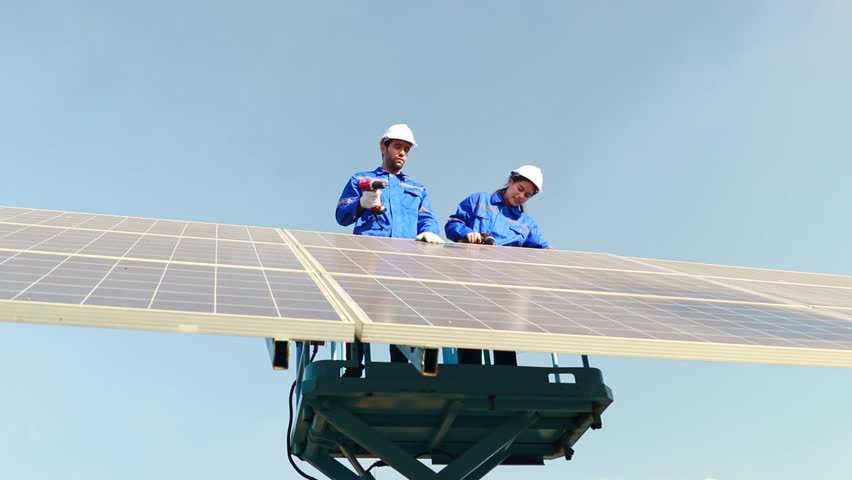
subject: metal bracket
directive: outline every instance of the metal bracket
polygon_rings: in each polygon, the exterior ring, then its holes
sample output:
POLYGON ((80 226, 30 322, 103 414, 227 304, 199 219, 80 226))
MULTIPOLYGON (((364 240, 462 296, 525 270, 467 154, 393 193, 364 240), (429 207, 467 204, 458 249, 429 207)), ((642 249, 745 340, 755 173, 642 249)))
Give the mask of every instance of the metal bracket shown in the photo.
POLYGON ((270 338, 266 338, 266 341, 273 369, 278 370, 286 370, 289 366, 289 340, 285 339, 270 338))
POLYGON ((397 348, 408 358, 411 363, 423 376, 430 377, 436 376, 438 372, 438 349, 434 348, 425 348, 397 345, 397 348))

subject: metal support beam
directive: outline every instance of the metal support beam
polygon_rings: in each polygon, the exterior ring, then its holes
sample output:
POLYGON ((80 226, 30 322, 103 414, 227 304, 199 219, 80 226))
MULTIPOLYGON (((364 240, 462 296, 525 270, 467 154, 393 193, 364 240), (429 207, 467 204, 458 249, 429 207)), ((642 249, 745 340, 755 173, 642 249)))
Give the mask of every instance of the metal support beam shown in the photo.
POLYGON ((519 412, 511 417, 502 425, 477 443, 448 465, 436 476, 434 480, 475 480, 480 478, 505 459, 507 449, 522 431, 534 424, 538 419, 538 415, 534 412, 519 412))
POLYGON ((450 403, 446 411, 441 424, 436 431, 429 445, 429 451, 439 446, 449 431, 460 410, 461 410, 464 404, 462 400, 455 400, 450 403))
POLYGON ((368 472, 366 477, 360 477, 328 455, 318 455, 314 457, 305 457, 305 460, 331 480, 365 480, 363 479, 375 480, 368 472))
POLYGON ((363 467, 358 461, 356 457, 349 452, 343 445, 338 445, 339 450, 348 461, 360 478, 364 478, 367 474, 367 473, 363 467))
MULTIPOLYGON (((299 452, 294 449, 294 453, 304 458, 318 458, 323 456, 324 450, 321 442, 310 441, 304 452, 299 452)), ((323 417, 315 415, 311 423, 311 428, 309 434, 312 440, 322 437, 325 430, 328 424, 323 417)))
POLYGON ((398 349, 408 358, 411 363, 423 376, 432 377, 437 376, 438 366, 438 349, 434 348, 427 348, 413 347, 398 345, 398 349))
POLYGON ((435 472, 424 465, 410 454, 386 439, 380 434, 374 431, 366 424, 343 408, 338 408, 330 402, 322 402, 318 404, 311 402, 311 406, 317 415, 324 417, 328 422, 372 454, 380 458, 387 464, 409 479, 414 480, 431 480, 435 478, 435 472))
POLYGON ((289 366, 289 341, 286 339, 266 338, 266 341, 273 369, 280 370, 286 370, 289 366))
POLYGON ((504 448, 478 467, 465 476, 463 480, 479 480, 481 479, 500 464, 508 455, 506 452, 507 448, 504 448))

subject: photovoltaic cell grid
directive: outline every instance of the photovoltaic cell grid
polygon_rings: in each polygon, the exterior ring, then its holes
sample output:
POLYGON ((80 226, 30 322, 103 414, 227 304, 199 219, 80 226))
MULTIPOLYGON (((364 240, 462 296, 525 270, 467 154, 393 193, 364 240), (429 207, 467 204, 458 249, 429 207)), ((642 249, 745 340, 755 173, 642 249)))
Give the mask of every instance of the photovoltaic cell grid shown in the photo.
POLYGON ((852 277, 844 276, 769 270, 622 257, 606 254, 533 249, 497 248, 460 244, 431 245, 403 239, 392 239, 313 232, 290 231, 331 272, 345 274, 361 274, 408 278, 525 286, 602 291, 682 297, 777 303, 786 303, 845 308, 852 308, 852 277), (516 263, 524 266, 515 270, 505 263, 516 263))
POLYGON ((848 276, 754 268, 673 261, 625 257, 635 261, 696 276, 774 282, 781 282, 799 284, 829 286, 852 288, 852 277, 848 276))
POLYGON ((289 232, 302 244, 306 246, 340 249, 404 254, 456 259, 508 262, 522 264, 534 264, 630 270, 637 271, 654 271, 659 272, 665 270, 652 266, 644 265, 609 254, 521 248, 485 248, 479 245, 471 245, 459 243, 447 243, 439 246, 405 239, 374 237, 291 230, 289 232))
POLYGON ((339 235, 314 232, 294 232, 299 241, 309 243, 308 250, 330 273, 494 285, 589 291, 699 299, 852 308, 852 277, 765 270, 617 257, 610 255, 548 250, 501 248, 452 244, 437 246, 403 240, 339 235), (537 252, 536 262, 516 265, 512 253, 537 252), (824 283, 820 284, 791 284, 793 280, 824 283), (459 251, 476 252, 463 257, 455 254, 459 251))
POLYGON ((337 320, 337 315, 306 272, 272 271, 253 269, 174 264, 123 259, 119 260, 58 255, 47 255, 24 252, 7 258, 0 263, 0 300, 32 301, 78 305, 96 305, 117 307, 246 315, 337 320))
POLYGON ((81 230, 92 230, 131 233, 145 233, 153 235, 169 235, 185 237, 194 237, 224 240, 239 240, 280 244, 285 242, 273 228, 178 221, 172 220, 113 216, 54 211, 25 209, 8 207, 0 207, 0 222, 3 222, 3 233, 19 230, 21 226, 65 227, 81 230))
POLYGON ((785 299, 792 303, 800 303, 813 306, 834 307, 841 309, 852 309, 852 277, 846 276, 738 267, 658 260, 634 259, 642 262, 689 274, 701 278, 705 278, 740 288, 785 299))
MULTIPOLYGON (((61 253, 91 256, 124 257, 145 260, 215 264, 235 266, 293 269, 304 269, 285 242, 267 243, 259 241, 188 237, 146 233, 133 233, 34 226, 15 226, 10 230, 9 225, 0 224, 0 245, 0 249, 19 250, 44 253, 61 253)), ((247 237, 250 230, 245 230, 247 237)))
POLYGON ((723 279, 724 283, 746 289, 809 305, 824 307, 832 307, 840 309, 852 309, 852 288, 781 283, 749 281, 730 279, 723 279))
POLYGON ((318 247, 306 247, 308 251, 329 273, 439 281, 552 289, 618 293, 736 301, 767 302, 766 298, 679 274, 623 271, 615 270, 570 268, 536 264, 520 265, 512 263, 486 262, 436 257, 376 253, 368 251, 340 250, 318 247))
MULTIPOLYGON (((305 326, 316 324, 316 331, 308 339, 349 339, 355 327, 343 320, 277 231, 269 228, 210 224, 8 208, 0 208, 0 299, 9 305, 32 304, 72 305, 86 307, 118 307, 131 312, 212 314, 217 317, 228 316, 236 323, 246 322, 245 334, 268 336, 285 334, 294 325, 303 332, 311 330, 305 326), (253 324, 252 317, 268 319, 253 324)), ((186 318, 176 317, 175 324, 185 329, 186 318)), ((240 326, 226 329, 241 335, 240 326)), ((161 321, 154 329, 163 329, 161 321)))
MULTIPOLYGON (((338 282, 378 326, 374 329, 380 337, 383 325, 403 325, 425 327, 463 328, 484 331, 503 331, 552 335, 577 335, 603 338, 672 340, 691 342, 831 349, 852 349, 852 323, 804 309, 767 305, 728 304, 705 301, 690 301, 560 292, 514 288, 444 284, 395 280, 381 280, 359 277, 336 277, 338 282)), ((560 346, 556 338, 550 348, 560 346)), ((456 337, 455 342, 464 341, 463 337, 456 337)))

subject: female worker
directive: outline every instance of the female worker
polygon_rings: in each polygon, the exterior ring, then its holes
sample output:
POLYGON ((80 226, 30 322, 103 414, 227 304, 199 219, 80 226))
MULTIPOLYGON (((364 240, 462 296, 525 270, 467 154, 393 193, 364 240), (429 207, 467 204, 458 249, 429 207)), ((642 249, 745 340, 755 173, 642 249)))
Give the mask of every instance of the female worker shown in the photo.
MULTIPOLYGON (((543 176, 540 168, 530 165, 524 165, 512 171, 505 186, 492 193, 482 192, 473 194, 464 199, 445 225, 445 231, 447 238, 453 241, 460 242, 539 248, 548 248, 549 244, 542 236, 536 223, 524 210, 524 204, 532 197, 542 190, 543 176)), ((459 363, 481 363, 481 351, 474 349, 458 349, 459 363)), ((495 364, 517 365, 515 352, 495 351, 495 364)))
POLYGON ((539 248, 548 248, 548 242, 541 236, 537 223, 524 212, 524 204, 533 196, 542 190, 543 176, 540 168, 530 165, 523 165, 510 173, 506 186, 492 193, 482 192, 470 195, 460 203, 455 214, 451 215, 445 226, 445 232, 448 239, 458 242, 479 243, 486 243, 507 246, 517 246, 539 248))

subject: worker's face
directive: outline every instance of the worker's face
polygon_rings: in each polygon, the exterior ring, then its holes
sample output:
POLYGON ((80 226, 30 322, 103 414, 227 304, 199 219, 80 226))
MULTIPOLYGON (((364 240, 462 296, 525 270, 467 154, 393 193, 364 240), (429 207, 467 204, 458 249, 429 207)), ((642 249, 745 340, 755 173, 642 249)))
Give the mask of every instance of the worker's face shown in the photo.
POLYGON ((522 205, 535 194, 535 186, 528 179, 522 179, 514 180, 510 177, 508 181, 508 185, 505 193, 504 194, 504 202, 509 206, 514 207, 522 205))
POLYGON ((392 173, 397 173, 401 171, 406 161, 412 144, 402 140, 392 140, 389 144, 380 146, 383 159, 383 168, 392 173))

